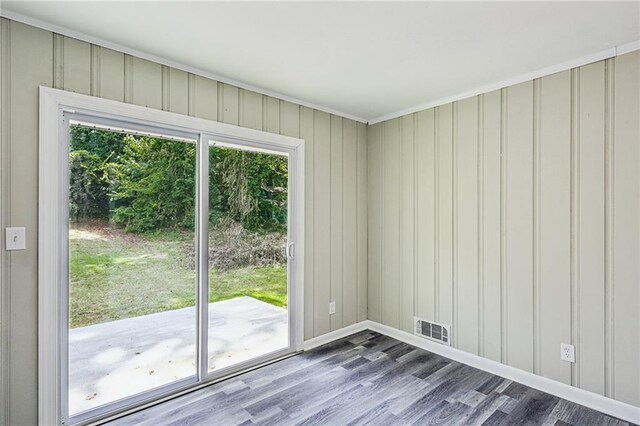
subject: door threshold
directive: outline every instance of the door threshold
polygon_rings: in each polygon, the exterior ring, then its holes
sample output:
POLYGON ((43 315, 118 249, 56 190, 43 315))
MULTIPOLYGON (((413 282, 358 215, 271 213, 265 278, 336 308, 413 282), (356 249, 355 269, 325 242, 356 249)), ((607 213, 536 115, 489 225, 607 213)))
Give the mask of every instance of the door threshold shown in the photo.
POLYGON ((127 416, 151 407, 156 406, 174 399, 188 394, 215 384, 223 382, 238 376, 266 366, 301 354, 304 351, 299 351, 284 355, 238 371, 233 371, 226 375, 219 377, 212 378, 197 384, 188 386, 183 389, 173 392, 169 395, 131 407, 120 412, 112 414, 98 420, 92 420, 86 423, 76 423, 75 426, 83 426, 87 425, 92 426, 102 425, 107 423, 127 416))

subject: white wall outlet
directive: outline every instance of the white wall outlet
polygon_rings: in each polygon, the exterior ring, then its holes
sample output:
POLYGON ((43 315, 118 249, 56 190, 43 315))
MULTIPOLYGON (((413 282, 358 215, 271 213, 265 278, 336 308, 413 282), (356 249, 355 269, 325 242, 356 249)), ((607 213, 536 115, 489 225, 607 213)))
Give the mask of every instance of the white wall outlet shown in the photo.
POLYGON ((335 314, 336 310, 335 301, 331 301, 329 304, 329 313, 330 315, 335 314))
POLYGON ((24 227, 7 227, 5 235, 6 246, 6 250, 24 250, 26 247, 26 232, 24 227))
POLYGON ((568 362, 575 363, 575 347, 572 345, 564 343, 561 343, 561 360, 567 361, 568 362))

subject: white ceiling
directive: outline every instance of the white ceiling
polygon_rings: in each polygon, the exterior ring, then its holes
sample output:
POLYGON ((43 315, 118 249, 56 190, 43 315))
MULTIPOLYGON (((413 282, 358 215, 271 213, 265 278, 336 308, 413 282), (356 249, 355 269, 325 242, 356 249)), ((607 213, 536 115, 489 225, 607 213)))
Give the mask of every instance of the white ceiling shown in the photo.
POLYGON ((272 92, 349 116, 370 120, 413 109, 521 77, 535 71, 599 54, 605 50, 640 40, 640 2, 448 2, 299 2, 109 2, 95 1, 73 2, 26 2, 4 1, 1 6, 4 14, 16 13, 112 43, 248 86, 258 88, 264 93, 272 92))

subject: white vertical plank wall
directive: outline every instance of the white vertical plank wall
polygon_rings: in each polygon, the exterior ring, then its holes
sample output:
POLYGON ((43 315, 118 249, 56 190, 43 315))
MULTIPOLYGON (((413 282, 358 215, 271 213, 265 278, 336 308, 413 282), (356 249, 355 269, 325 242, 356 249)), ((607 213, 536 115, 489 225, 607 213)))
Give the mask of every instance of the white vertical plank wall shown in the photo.
POLYGON ((605 62, 597 62, 574 71, 573 94, 574 105, 577 110, 574 114, 574 166, 572 185, 575 207, 574 217, 575 223, 574 245, 575 279, 575 304, 576 324, 575 333, 577 348, 581 356, 575 372, 576 385, 595 393, 604 394, 605 388, 605 306, 602 302, 605 298, 605 215, 605 62))
POLYGON ((367 235, 368 241, 368 319, 378 322, 382 321, 382 311, 381 307, 383 298, 381 293, 382 279, 382 224, 381 220, 382 212, 382 196, 381 192, 382 178, 382 154, 381 150, 382 142, 382 124, 376 124, 369 126, 368 137, 368 187, 368 206, 367 217, 368 231, 367 235))
POLYGON ((479 197, 478 211, 479 215, 479 256, 478 260, 479 274, 479 296, 480 300, 479 319, 479 354, 495 361, 501 361, 502 324, 501 305, 502 296, 501 291, 501 97, 502 91, 498 90, 480 96, 479 113, 479 145, 478 149, 479 197))
POLYGON ((415 155, 414 145, 415 141, 414 126, 415 115, 402 116, 400 129, 401 141, 401 156, 399 160, 402 166, 399 192, 401 199, 399 204, 400 208, 400 246, 399 250, 400 258, 400 322, 400 328, 405 331, 412 332, 414 328, 413 323, 415 292, 415 243, 415 210, 414 206, 416 197, 414 185, 415 179, 414 159, 415 155))
POLYGON ((369 233, 369 319, 409 331, 408 319, 415 315, 451 325, 454 347, 640 407, 640 315, 637 308, 639 297, 640 175, 639 84, 640 52, 635 52, 369 126, 369 233), (577 360, 574 366, 559 359, 560 342, 575 344, 577 360), (407 154, 413 145, 414 156, 407 154))
POLYGON ((505 351, 507 364, 527 371, 533 371, 534 355, 533 345, 534 333, 534 317, 533 296, 535 292, 533 274, 534 253, 533 240, 533 200, 534 196, 533 179, 534 159, 533 110, 533 82, 527 82, 506 89, 507 95, 506 115, 507 131, 505 137, 506 152, 503 152, 505 164, 505 249, 505 277, 506 327, 505 331, 506 343, 505 351))
POLYGON ((611 181, 610 211, 611 231, 607 237, 611 255, 608 266, 611 270, 609 288, 610 310, 608 319, 612 325, 611 346, 608 372, 611 385, 609 390, 610 396, 640 406, 640 311, 637 304, 640 299, 640 203, 639 199, 640 189, 640 95, 640 51, 636 51, 609 61, 611 83, 614 89, 612 107, 607 113, 612 131, 609 142, 610 169, 608 177, 611 181))
POLYGON ((368 149, 367 143, 368 137, 368 129, 366 124, 362 123, 357 123, 356 131, 357 133, 357 143, 356 162, 357 174, 356 179, 357 191, 357 215, 356 219, 357 223, 357 273, 357 322, 368 320, 368 225, 367 221, 368 217, 368 149))
MULTIPOLYGON (((314 135, 314 111, 306 107, 300 107, 300 137, 305 139, 305 194, 313 194, 315 183, 314 153, 315 148, 314 135)), ((314 283, 315 271, 314 267, 315 263, 315 250, 314 245, 306 245, 305 250, 304 281, 305 281, 304 303, 305 319, 304 330, 305 340, 314 336, 314 320, 306 320, 309 318, 315 318, 315 308, 314 304, 315 296, 315 287, 314 283)), ((315 232, 314 221, 315 216, 314 212, 315 196, 306 196, 305 201, 305 241, 313 241, 315 232)))
MULTIPOLYGON (((453 241, 454 237, 454 199, 453 195, 454 181, 453 167, 454 157, 454 136, 453 132, 454 118, 454 103, 436 108, 436 152, 435 156, 437 164, 436 169, 435 197, 436 203, 435 235, 436 251, 435 310, 435 319, 439 322, 453 325, 454 321, 453 305, 454 253, 453 241)), ((455 342, 457 333, 453 333, 451 341, 455 342)))
MULTIPOLYGON (((10 212, 10 195, 7 190, 10 180, 9 158, 10 154, 10 129, 9 125, 10 115, 9 96, 6 95, 10 92, 9 78, 10 72, 8 66, 10 55, 10 28, 8 20, 0 19, 0 226, 3 230, 11 223, 10 212)), ((7 396, 11 391, 9 379, 11 373, 9 358, 9 351, 10 331, 9 327, 10 313, 8 307, 10 300, 11 257, 9 252, 3 250, 0 254, 0 423, 9 425, 10 408, 7 396)))
POLYGON ((401 287, 400 282, 400 258, 399 254, 400 232, 399 226, 400 214, 400 120, 395 119, 383 123, 383 132, 384 142, 382 146, 383 178, 381 187, 383 203, 382 228, 383 235, 382 256, 382 279, 384 283, 394 282, 394 286, 382 286, 382 323, 398 328, 400 313, 399 307, 401 287))
POLYGON ((341 284, 340 289, 342 302, 341 307, 342 320, 339 325, 344 326, 356 323, 358 314, 358 246, 358 210, 357 177, 358 167, 357 156, 358 152, 357 123, 347 120, 342 120, 342 157, 339 163, 342 167, 342 172, 340 216, 340 237, 335 241, 342 246, 338 249, 332 248, 332 252, 341 252, 342 278, 334 282, 341 284), (344 286, 346 282, 357 283, 352 286, 344 286))
POLYGON ((313 266, 314 274, 313 278, 314 286, 314 335, 320 335, 331 331, 331 323, 329 315, 329 304, 331 300, 332 283, 331 262, 331 117, 328 113, 318 111, 314 111, 314 188, 313 192, 314 202, 314 220, 313 224, 314 232, 314 262, 313 266))
MULTIPOLYGON (((0 185, 1 225, 37 229, 38 86, 42 85, 302 138, 306 140, 305 213, 305 339, 367 319, 410 331, 413 315, 451 324, 454 347, 640 406, 640 365, 639 262, 640 206, 639 51, 370 126, 236 87, 2 18, 0 28, 0 185), (575 367, 559 361, 559 342, 574 343, 578 355, 575 367), (329 301, 336 301, 336 314, 329 316, 329 301)), ((0 421, 9 424, 36 424, 37 232, 28 232, 27 251, 1 254, 1 342, 5 356, 0 360, 1 394, 9 395, 11 411, 3 408, 0 421)))
POLYGON ((1 18, 0 47, 1 116, 0 147, 2 154, 2 168, 0 172, 0 203, 2 207, 2 226, 27 226, 28 250, 9 254, 2 249, 2 318, 2 346, 8 355, 1 360, 2 395, 9 395, 11 411, 1 407, 0 424, 37 424, 37 266, 38 86, 43 85, 174 112, 306 139, 305 253, 305 338, 308 339, 367 318, 367 155, 367 125, 222 83, 108 49, 1 18), (328 303, 333 296, 338 314, 330 317, 328 303), (343 262, 340 272, 332 272, 331 263, 343 262), (341 256, 348 251, 350 258, 341 256))
POLYGON ((92 66, 94 70, 94 82, 95 88, 92 95, 118 101, 124 101, 124 93, 125 81, 124 77, 125 61, 125 54, 101 47, 94 46, 94 56, 92 66))
MULTIPOLYGON (((3 28, 8 28, 1 45, 3 49, 2 75, 5 80, 2 93, 3 121, 1 125, 3 151, 9 154, 5 181, 2 188, 6 226, 25 226, 32 230, 37 230, 38 174, 38 85, 53 86, 54 56, 54 42, 52 33, 1 19, 3 28)), ((26 246, 32 249, 10 253, 7 274, 3 276, 2 288, 7 290, 8 298, 3 300, 3 313, 7 305, 10 309, 3 319, 4 336, 12 345, 6 343, 2 352, 7 357, 2 360, 6 391, 10 397, 7 424, 37 424, 37 268, 37 231, 26 234, 26 246)), ((63 53, 57 48, 56 53, 63 53)))
POLYGON ((477 355, 479 350, 478 331, 479 292, 478 271, 478 248, 479 244, 478 227, 478 98, 470 98, 458 103, 456 125, 456 170, 456 185, 454 189, 456 200, 456 215, 454 219, 457 231, 454 247, 456 253, 454 290, 455 316, 454 324, 457 324, 458 338, 457 342, 460 349, 477 355))
POLYGON ((571 383, 571 365, 559 359, 558 352, 561 343, 571 341, 571 309, 564 308, 571 305, 571 237, 572 233, 571 184, 572 154, 571 113, 571 71, 567 71, 542 78, 539 83, 537 123, 538 131, 536 174, 537 206, 536 210, 537 238, 536 270, 537 290, 535 306, 537 310, 536 341, 536 373, 567 383, 571 383))
POLYGON ((436 301, 435 296, 436 262, 436 234, 435 211, 436 207, 435 196, 436 169, 435 142, 435 113, 434 109, 416 113, 414 122, 415 132, 415 183, 414 187, 415 195, 415 230, 416 234, 415 251, 416 264, 415 287, 415 315, 422 318, 435 318, 435 309, 436 301))
POLYGON ((343 238, 343 157, 343 125, 342 118, 332 115, 330 125, 331 130, 330 157, 330 212, 329 216, 330 220, 330 260, 329 264, 330 274, 330 301, 336 303, 336 313, 330 316, 330 329, 333 331, 342 327, 343 309, 343 296, 342 292, 344 255, 343 238))

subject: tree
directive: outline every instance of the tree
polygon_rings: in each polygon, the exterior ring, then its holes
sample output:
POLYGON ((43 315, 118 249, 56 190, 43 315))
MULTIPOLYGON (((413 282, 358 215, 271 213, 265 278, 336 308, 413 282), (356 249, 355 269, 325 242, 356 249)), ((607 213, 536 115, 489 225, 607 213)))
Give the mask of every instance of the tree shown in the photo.
MULTIPOLYGON (((120 133, 74 126, 71 131, 70 174, 70 204, 73 217, 77 220, 92 218, 110 218, 130 232, 146 232, 169 228, 194 229, 196 166, 196 146, 191 143, 128 135, 120 133)), ((286 229, 287 207, 288 162, 285 156, 242 151, 211 146, 209 174, 210 221, 213 225, 228 219, 242 224, 246 229, 262 232, 282 231, 286 229)))
POLYGON ((76 220, 84 218, 103 218, 108 217, 109 209, 108 183, 105 177, 105 162, 97 155, 84 150, 79 150, 70 152, 69 162, 70 172, 69 197, 69 211, 70 217, 76 220))
POLYGON ((79 126, 72 126, 70 132, 71 136, 70 141, 70 152, 83 150, 95 155, 103 161, 111 160, 116 162, 118 156, 122 153, 124 146, 124 139, 126 135, 124 133, 90 128, 79 126))
POLYGON ((270 154, 266 154, 223 148, 212 147, 210 151, 210 161, 212 173, 210 179, 212 206, 216 211, 220 212, 219 217, 229 217, 243 224, 247 229, 269 231, 281 231, 286 229, 287 205, 288 162, 286 157, 270 154))
POLYGON ((193 229, 195 222, 195 168, 196 148, 194 144, 156 139, 157 138, 125 136, 122 156, 117 163, 111 163, 111 170, 113 191, 110 197, 121 204, 115 208, 113 218, 115 222, 124 226, 127 231, 140 232, 179 227, 193 229))

